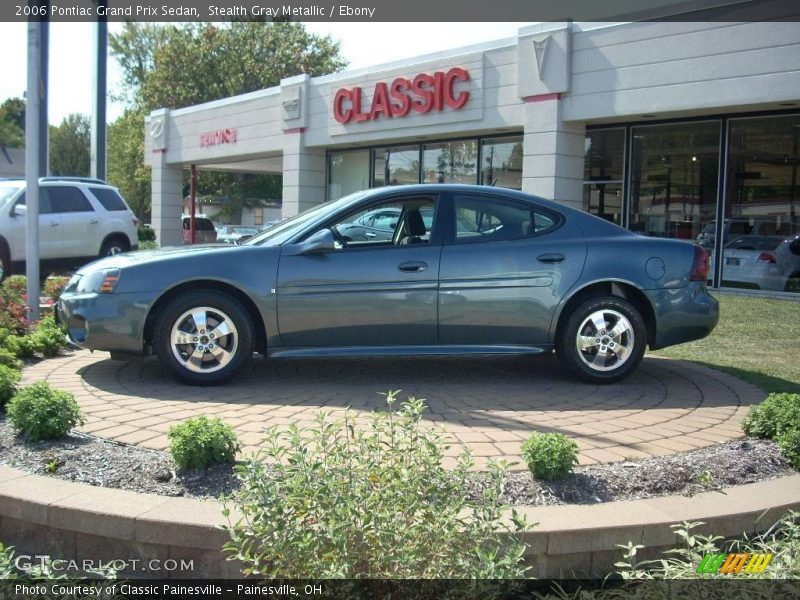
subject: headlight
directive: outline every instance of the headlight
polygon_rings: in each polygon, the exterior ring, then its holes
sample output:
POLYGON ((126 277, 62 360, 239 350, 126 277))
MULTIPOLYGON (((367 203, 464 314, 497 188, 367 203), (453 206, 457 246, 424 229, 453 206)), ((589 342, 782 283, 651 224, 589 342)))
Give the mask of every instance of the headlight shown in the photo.
POLYGON ((77 281, 76 291, 79 293, 113 293, 119 280, 120 273, 120 269, 103 269, 105 270, 96 271, 85 275, 77 281))

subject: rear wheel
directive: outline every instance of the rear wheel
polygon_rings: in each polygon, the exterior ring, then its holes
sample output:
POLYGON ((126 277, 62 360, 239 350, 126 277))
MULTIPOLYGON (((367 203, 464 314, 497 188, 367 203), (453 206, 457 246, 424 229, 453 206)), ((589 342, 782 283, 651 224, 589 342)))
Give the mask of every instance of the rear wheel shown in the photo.
POLYGON ((786 292, 793 292, 795 293, 800 292, 800 273, 794 273, 787 279, 784 290, 786 292))
POLYGON ((119 254, 129 251, 130 247, 128 242, 120 237, 113 237, 103 242, 99 255, 101 257, 113 256, 119 254))
POLYGON ((226 293, 215 290, 195 290, 177 296, 167 304, 156 326, 154 344, 160 360, 166 369, 181 381, 194 385, 208 385, 222 383, 233 377, 251 359, 253 352, 253 328, 246 310, 237 299, 226 293))
POLYGON ((566 323, 560 330, 556 340, 556 349, 561 362, 582 379, 594 383, 609 383, 619 381, 628 375, 637 367, 643 356, 647 341, 646 325, 640 313, 630 302, 615 296, 604 296, 589 299, 579 306, 567 319, 566 323))
POLYGON ((12 267, 10 255, 10 252, 7 246, 3 243, 4 244, 0 244, 0 281, 3 281, 4 279, 12 274, 12 267))

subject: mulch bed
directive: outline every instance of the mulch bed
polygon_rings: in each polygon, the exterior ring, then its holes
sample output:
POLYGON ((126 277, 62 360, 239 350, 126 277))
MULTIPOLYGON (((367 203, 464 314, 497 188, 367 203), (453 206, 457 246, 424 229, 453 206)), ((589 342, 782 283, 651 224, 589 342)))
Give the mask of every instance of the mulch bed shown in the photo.
MULTIPOLYGON (((589 504, 672 495, 690 496, 697 493, 786 476, 796 472, 783 458, 776 444, 768 440, 748 439, 723 443, 695 451, 637 461, 579 467, 562 482, 547 482, 536 480, 527 471, 506 474, 505 502, 517 505, 589 504)), ((33 473, 98 486, 171 496, 216 497, 233 492, 239 486, 230 465, 219 465, 198 471, 182 471, 177 469, 168 453, 120 444, 77 432, 60 439, 31 443, 24 443, 4 420, 0 418, 0 463, 33 473)), ((470 492, 477 498, 483 485, 484 476, 476 472, 470 484, 470 492)))

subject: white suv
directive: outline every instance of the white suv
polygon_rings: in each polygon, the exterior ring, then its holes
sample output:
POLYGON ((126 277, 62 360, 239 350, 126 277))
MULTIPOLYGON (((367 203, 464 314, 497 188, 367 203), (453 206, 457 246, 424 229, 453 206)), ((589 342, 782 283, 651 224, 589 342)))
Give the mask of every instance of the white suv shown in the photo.
MULTIPOLYGON (((45 177, 40 180, 39 233, 40 259, 44 270, 62 267, 76 267, 96 258, 125 252, 138 247, 137 226, 138 220, 115 188, 98 179, 45 177)), ((0 259, 3 277, 13 272, 24 272, 26 215, 25 194, 25 180, 0 180, 0 259)))

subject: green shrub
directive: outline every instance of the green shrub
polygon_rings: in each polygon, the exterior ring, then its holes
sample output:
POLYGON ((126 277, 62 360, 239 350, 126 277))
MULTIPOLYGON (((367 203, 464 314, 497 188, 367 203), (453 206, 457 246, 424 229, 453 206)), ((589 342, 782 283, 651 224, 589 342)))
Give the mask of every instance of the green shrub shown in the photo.
POLYGON ((763 402, 752 407, 746 416, 742 424, 743 429, 747 435, 761 438, 774 439, 784 431, 800 429, 800 394, 792 393, 772 393, 763 402))
POLYGON ((234 463, 235 455, 240 447, 236 434, 231 427, 218 418, 208 418, 204 415, 185 420, 180 424, 170 427, 168 434, 170 441, 170 451, 176 464, 183 469, 193 469, 205 467, 212 463, 234 463))
POLYGON ((139 243, 138 250, 151 250, 156 249, 160 246, 153 240, 147 240, 139 243))
MULTIPOLYGON (((16 356, 13 352, 6 347, 0 347, 0 365, 16 369, 21 369, 22 363, 16 356)), ((5 340, 3 340, 0 345, 5 345, 5 340)))
POLYGON ((396 412, 391 410, 397 392, 388 393, 389 413, 373 413, 363 428, 347 411, 343 420, 334 422, 321 412, 313 427, 301 429, 294 424, 283 430, 273 427, 266 430, 264 448, 236 468, 241 485, 226 505, 226 516, 230 517, 230 503, 240 512, 241 518, 227 527, 231 538, 223 550, 244 564, 243 574, 291 578, 520 578, 527 569, 520 564, 525 548, 515 534, 527 524, 512 512, 513 527, 506 521, 500 500, 504 483, 503 464, 492 463, 481 500, 473 500, 467 486, 472 459, 467 452, 459 456, 453 471, 444 468, 445 439, 441 431, 419 427, 425 401, 409 398, 396 412))
POLYGON ((64 391, 53 389, 47 382, 41 381, 25 387, 15 394, 8 404, 7 411, 8 419, 16 431, 30 441, 35 441, 59 437, 65 434, 73 427, 84 423, 84 418, 80 409, 72 394, 64 391))
POLYGON ((0 287, 0 328, 7 330, 10 334, 23 335, 27 332, 28 326, 26 299, 26 277, 19 275, 14 275, 5 279, 0 287))
POLYGON ((65 276, 52 275, 45 280, 42 290, 43 295, 51 298, 54 302, 58 300, 64 288, 70 279, 65 276))
POLYGON ((785 430, 777 436, 777 440, 783 455, 790 464, 796 469, 800 469, 800 427, 795 429, 785 430))
POLYGON ((153 228, 140 225, 137 229, 138 240, 140 243, 141 248, 141 242, 155 241, 156 237, 155 231, 153 228))
POLYGON ((17 392, 17 384, 20 378, 20 372, 12 367, 0 365, 0 408, 3 408, 6 404, 17 392))
POLYGON ((65 329, 56 324, 54 316, 50 314, 41 319, 37 325, 35 330, 30 336, 31 340, 31 344, 35 352, 40 353, 47 358, 55 356, 63 349, 67 347, 67 341, 65 329))
POLYGON ((6 339, 6 346, 10 352, 19 358, 26 359, 34 357, 38 348, 36 340, 30 335, 12 335, 6 339))
POLYGON ((546 480, 557 480, 565 478, 577 463, 578 445, 561 433, 535 433, 522 445, 522 456, 534 477, 546 480))

